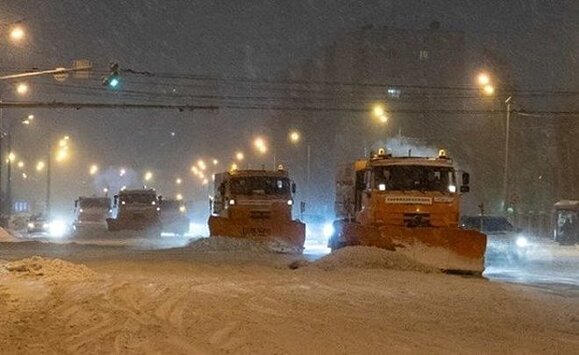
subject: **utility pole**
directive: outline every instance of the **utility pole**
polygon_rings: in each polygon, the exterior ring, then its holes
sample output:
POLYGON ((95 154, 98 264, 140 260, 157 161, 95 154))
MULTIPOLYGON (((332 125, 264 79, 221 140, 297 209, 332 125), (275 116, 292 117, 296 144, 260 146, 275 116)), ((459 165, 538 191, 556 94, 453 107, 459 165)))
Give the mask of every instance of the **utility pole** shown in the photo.
POLYGON ((49 142, 47 161, 46 168, 47 173, 46 180, 46 217, 49 222, 51 219, 51 162, 52 158, 51 153, 51 147, 49 142))
POLYGON ((504 159, 504 164, 503 185, 504 207, 503 205, 505 216, 508 212, 509 190, 509 185, 508 187, 509 179, 509 152, 510 120, 512 97, 513 96, 509 96, 505 101, 506 105, 506 121, 505 136, 504 159))

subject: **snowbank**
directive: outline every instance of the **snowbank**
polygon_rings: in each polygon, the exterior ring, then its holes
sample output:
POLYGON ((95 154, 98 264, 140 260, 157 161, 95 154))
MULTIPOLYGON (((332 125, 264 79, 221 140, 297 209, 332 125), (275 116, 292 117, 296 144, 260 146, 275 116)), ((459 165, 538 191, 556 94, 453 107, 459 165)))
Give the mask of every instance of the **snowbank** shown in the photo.
POLYGON ((12 242, 16 240, 16 238, 4 229, 0 227, 0 242, 12 242))
POLYGON ((333 270, 345 268, 382 269, 400 270, 426 272, 439 272, 436 268, 430 267, 416 262, 401 253, 394 252, 374 247, 353 246, 340 249, 329 255, 323 257, 311 264, 315 266, 327 270, 333 270))
POLYGON ((81 264, 75 264, 58 259, 50 259, 37 256, 32 256, 34 257, 6 263, 0 266, 0 274, 6 274, 18 277, 40 277, 46 280, 73 281, 80 281, 95 277, 98 275, 87 267, 81 264))

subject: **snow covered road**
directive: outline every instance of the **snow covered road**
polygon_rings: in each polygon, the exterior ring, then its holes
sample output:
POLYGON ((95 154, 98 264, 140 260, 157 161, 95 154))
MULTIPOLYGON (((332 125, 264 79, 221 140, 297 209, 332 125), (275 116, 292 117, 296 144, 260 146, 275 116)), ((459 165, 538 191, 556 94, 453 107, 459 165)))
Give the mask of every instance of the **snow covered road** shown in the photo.
POLYGON ((382 353, 386 352, 471 353, 502 353, 506 350, 523 353, 577 353, 579 349, 579 303, 575 297, 564 297, 531 287, 442 274, 392 270, 393 267, 413 267, 395 258, 391 264, 382 263, 381 254, 348 254, 312 263, 300 258, 247 249, 236 252, 225 244, 198 243, 196 247, 150 250, 119 244, 106 246, 101 241, 95 244, 61 244, 34 242, 0 243, 0 259, 15 261, 0 277, 0 352, 45 353, 253 353, 382 353), (34 254, 70 261, 75 264, 38 258, 24 260, 34 254))

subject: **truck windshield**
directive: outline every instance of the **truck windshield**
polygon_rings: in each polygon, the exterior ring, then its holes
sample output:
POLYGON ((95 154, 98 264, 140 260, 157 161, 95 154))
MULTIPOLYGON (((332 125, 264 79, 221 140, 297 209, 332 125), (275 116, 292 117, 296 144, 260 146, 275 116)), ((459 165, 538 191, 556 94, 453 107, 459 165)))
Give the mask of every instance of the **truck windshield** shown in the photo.
POLYGON ((134 203, 147 204, 152 204, 152 202, 156 201, 156 196, 152 194, 128 194, 126 195, 122 195, 120 198, 121 201, 123 201, 128 204, 134 203))
POLYGON ((454 176, 454 171, 452 168, 432 166, 406 165, 394 166, 377 167, 373 169, 374 177, 374 188, 380 190, 411 191, 409 190, 450 192, 454 192, 456 188, 454 176))
POLYGON ((84 209, 91 208, 109 209, 110 207, 110 200, 106 198, 84 199, 84 198, 79 200, 79 206, 84 209))
POLYGON ((571 210, 558 210, 556 214, 556 227, 558 235, 562 235, 566 237, 579 233, 579 226, 578 212, 571 210))
POLYGON ((230 184, 231 193, 235 195, 250 195, 254 194, 261 195, 286 195, 290 193, 290 184, 289 179, 285 178, 269 177, 236 177, 231 179, 230 184))

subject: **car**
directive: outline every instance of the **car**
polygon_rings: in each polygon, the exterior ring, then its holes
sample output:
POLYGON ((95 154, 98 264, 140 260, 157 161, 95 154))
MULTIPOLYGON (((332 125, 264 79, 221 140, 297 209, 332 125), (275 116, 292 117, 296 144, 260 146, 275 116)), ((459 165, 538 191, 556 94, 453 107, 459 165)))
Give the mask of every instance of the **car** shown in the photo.
POLYGON ((487 247, 485 255, 485 259, 487 263, 510 262, 517 262, 524 261, 528 256, 531 242, 527 236, 511 224, 506 217, 498 216, 463 216, 460 220, 460 227, 466 229, 477 230, 487 235, 487 247))
POLYGON ((44 234, 48 233, 49 229, 49 223, 44 216, 40 215, 33 215, 28 219, 27 223, 27 227, 26 229, 28 234, 44 234))

